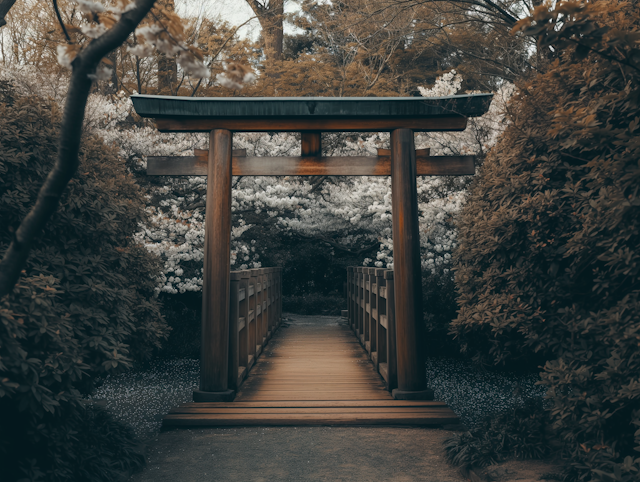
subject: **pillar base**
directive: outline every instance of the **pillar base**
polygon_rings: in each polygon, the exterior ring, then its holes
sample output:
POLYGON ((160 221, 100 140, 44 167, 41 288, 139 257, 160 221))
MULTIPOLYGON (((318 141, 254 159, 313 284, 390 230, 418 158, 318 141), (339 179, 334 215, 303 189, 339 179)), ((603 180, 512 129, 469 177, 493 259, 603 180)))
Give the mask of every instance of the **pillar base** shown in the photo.
POLYGON ((397 389, 393 389, 392 394, 393 398, 397 400, 434 400, 434 394, 433 390, 429 389, 418 391, 406 391, 397 389))
POLYGON ((193 398, 194 402, 230 402, 234 400, 236 393, 234 390, 229 389, 224 391, 218 392, 208 392, 197 390, 193 391, 193 398))

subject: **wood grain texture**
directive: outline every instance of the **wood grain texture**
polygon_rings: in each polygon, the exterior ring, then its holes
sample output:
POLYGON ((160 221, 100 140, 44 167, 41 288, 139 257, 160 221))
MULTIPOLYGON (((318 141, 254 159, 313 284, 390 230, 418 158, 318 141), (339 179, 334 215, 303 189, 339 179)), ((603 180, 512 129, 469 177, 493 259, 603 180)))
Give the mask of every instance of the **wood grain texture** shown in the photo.
POLYGON ((301 155, 304 157, 312 156, 316 157, 321 156, 321 132, 302 132, 301 135, 301 155))
MULTIPOLYGON (((247 151, 246 147, 241 149, 232 149, 232 157, 244 157, 247 155, 247 151)), ((194 148, 194 156, 208 158, 208 150, 206 149, 200 149, 194 148)))
POLYGON ((286 323, 275 332, 240 388, 234 402, 198 403, 185 403, 173 409, 164 418, 164 426, 297 426, 320 425, 388 425, 431 426, 458 422, 457 415, 441 401, 401 401, 393 399, 348 325, 348 323, 336 322, 311 323, 286 323))
POLYGON ((204 392, 225 392, 228 388, 229 317, 230 271, 231 200, 231 160, 232 138, 231 132, 224 130, 215 130, 210 133, 210 144, 208 168, 207 193, 206 201, 203 288, 202 334, 200 390, 204 392))
MULTIPOLYGON (((339 176, 391 176, 391 160, 389 156, 317 157, 246 157, 233 157, 232 172, 234 176, 322 176, 326 175, 339 176)), ((208 159, 203 156, 148 156, 147 161, 147 175, 190 176, 206 176, 208 171, 208 159)), ((417 176, 448 176, 471 175, 475 173, 475 156, 425 156, 416 158, 417 176)))
POLYGON ((395 319, 398 390, 419 392, 427 389, 424 371, 424 354, 422 350, 424 343, 422 316, 422 305, 421 272, 416 173, 414 134, 410 129, 401 129, 391 132, 392 186, 392 221, 394 262, 395 319))
POLYGON ((467 117, 456 115, 433 117, 403 117, 399 116, 385 117, 372 117, 368 116, 358 117, 289 117, 265 119, 253 117, 181 118, 156 118, 156 126, 160 132, 205 132, 217 129, 224 129, 236 132, 310 132, 318 131, 329 132, 343 131, 350 132, 373 132, 390 131, 404 128, 419 132, 434 131, 461 131, 465 129, 467 124, 467 117))

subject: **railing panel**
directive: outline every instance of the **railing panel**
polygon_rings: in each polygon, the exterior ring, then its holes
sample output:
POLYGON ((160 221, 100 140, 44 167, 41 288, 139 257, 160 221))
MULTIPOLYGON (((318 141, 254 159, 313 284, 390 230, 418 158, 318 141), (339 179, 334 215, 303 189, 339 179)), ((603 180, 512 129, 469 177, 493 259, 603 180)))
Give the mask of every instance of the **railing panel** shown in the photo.
POLYGON ((242 271, 231 271, 230 276, 229 359, 228 369, 229 379, 229 387, 236 391, 244 380, 269 339, 281 323, 281 280, 282 270, 278 268, 262 268, 242 271))
POLYGON ((397 363, 395 323, 394 286, 393 271, 379 268, 357 267, 347 267, 347 322, 367 352, 373 364, 385 381, 386 388, 390 391, 397 387, 397 363))

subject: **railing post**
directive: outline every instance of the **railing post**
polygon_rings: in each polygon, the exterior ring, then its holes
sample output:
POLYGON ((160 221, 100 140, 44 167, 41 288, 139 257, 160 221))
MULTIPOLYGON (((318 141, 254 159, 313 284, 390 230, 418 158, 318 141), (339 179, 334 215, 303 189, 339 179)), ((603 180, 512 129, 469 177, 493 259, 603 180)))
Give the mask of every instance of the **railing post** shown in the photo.
POLYGON ((266 287, 267 281, 267 277, 264 269, 261 269, 261 298, 260 296, 261 304, 261 315, 262 337, 263 350, 267 343, 268 337, 268 318, 266 310, 266 297, 267 291, 266 287))
POLYGON ((256 340, 256 357, 258 357, 262 352, 265 342, 262 323, 262 269, 252 269, 252 274, 255 278, 255 312, 256 340))
POLYGON ((347 320, 350 327, 352 328, 353 320, 353 307, 352 294, 353 292, 352 287, 353 267, 347 267, 347 305, 348 313, 347 320))
POLYGON ((234 390, 238 389, 239 353, 239 340, 238 333, 239 329, 240 295, 240 290, 241 272, 233 270, 230 274, 230 296, 229 319, 229 344, 228 383, 230 388, 234 390))
POLYGON ((268 326, 269 338, 272 336, 275 330, 274 321, 274 312, 272 304, 273 302, 272 296, 273 292, 273 268, 267 268, 267 294, 266 298, 267 300, 268 326))
POLYGON ((370 357, 377 371, 378 365, 378 344, 377 339, 379 318, 378 307, 379 300, 378 299, 378 287, 376 275, 376 268, 369 268, 368 272, 369 274, 369 288, 370 286, 369 301, 370 310, 369 321, 370 325, 369 330, 370 357))
POLYGON ((393 243, 396 321, 396 333, 398 372, 398 388, 392 392, 395 399, 433 399, 433 391, 427 388, 426 383, 424 347, 424 332, 422 308, 422 284, 419 235, 415 149, 413 131, 409 129, 397 129, 391 132, 391 167, 393 243))
POLYGON ((361 341, 370 357, 371 350, 370 341, 370 318, 371 320, 370 312, 371 308, 370 301, 370 290, 371 286, 370 285, 369 268, 365 267, 363 269, 364 302, 364 319, 363 336, 361 337, 361 341))
POLYGON ((240 330, 238 335, 239 353, 239 370, 242 371, 242 367, 244 367, 244 373, 238 375, 239 384, 246 375, 251 366, 249 358, 249 354, 254 352, 250 349, 249 336, 249 285, 250 273, 248 270, 240 271, 240 291, 244 291, 244 296, 239 304, 239 319, 241 319, 244 324, 244 328, 240 330))
POLYGON ((276 320, 277 326, 280 326, 282 319, 282 268, 277 267, 276 270, 276 278, 277 282, 276 289, 276 320))
POLYGON ((384 276, 386 287, 386 292, 387 332, 387 355, 388 377, 388 390, 391 391, 397 387, 398 376, 397 375, 397 355, 396 332, 396 318, 394 270, 384 270, 384 276))
POLYGON ((202 329, 200 381, 200 390, 194 391, 194 401, 229 401, 234 399, 235 392, 229 388, 228 379, 230 265, 231 205, 232 173, 231 169, 232 153, 232 135, 229 130, 217 129, 210 132, 205 220, 202 329))
POLYGON ((363 321, 364 295, 363 278, 362 267, 357 267, 357 319, 356 334, 360 340, 363 332, 363 321))
POLYGON ((257 278, 256 274, 257 270, 253 269, 249 271, 250 275, 249 282, 249 323, 250 321, 249 330, 249 357, 251 361, 251 365, 255 363, 259 354, 258 345, 257 310, 256 296, 257 278))

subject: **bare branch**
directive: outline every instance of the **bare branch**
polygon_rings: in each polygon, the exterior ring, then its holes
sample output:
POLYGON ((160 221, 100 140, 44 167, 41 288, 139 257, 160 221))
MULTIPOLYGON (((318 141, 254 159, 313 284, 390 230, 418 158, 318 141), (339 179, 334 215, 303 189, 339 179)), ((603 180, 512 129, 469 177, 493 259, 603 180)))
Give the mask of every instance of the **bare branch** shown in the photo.
MULTIPOLYGON (((243 23, 234 28, 230 34, 215 54, 211 59, 207 66, 210 68, 213 63, 218 56, 222 51, 226 45, 235 35, 238 29, 242 27, 257 17, 253 16, 243 23)), ((200 78, 197 83, 190 96, 193 97, 196 93, 202 82, 202 78, 200 78)))
POLYGON ((67 31, 59 10, 57 3, 57 0, 52 0, 53 5, 56 16, 63 32, 66 38, 68 43, 71 44, 73 43, 67 31))

